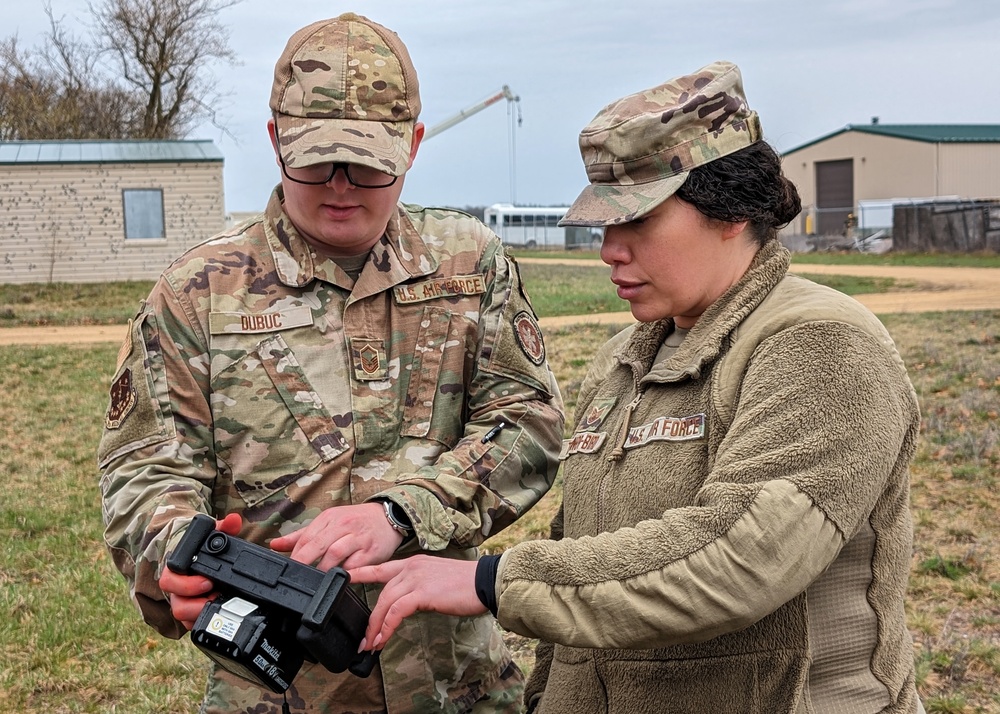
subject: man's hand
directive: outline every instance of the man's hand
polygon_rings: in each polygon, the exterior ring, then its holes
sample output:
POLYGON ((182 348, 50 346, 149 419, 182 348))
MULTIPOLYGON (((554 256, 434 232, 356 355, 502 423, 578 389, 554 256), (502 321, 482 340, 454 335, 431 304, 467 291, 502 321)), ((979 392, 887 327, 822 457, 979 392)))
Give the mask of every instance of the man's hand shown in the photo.
POLYGON ((425 555, 419 555, 408 558, 349 570, 352 583, 386 583, 372 612, 361 649, 380 650, 405 618, 419 611, 432 611, 454 616, 475 616, 487 611, 476 593, 475 580, 478 561, 457 560, 425 555))
MULTIPOLYGON (((213 583, 208 578, 198 575, 184 575, 176 573, 165 567, 158 582, 161 589, 167 594, 173 616, 178 620, 190 631, 205 605, 214 596, 213 583)), ((242 518, 237 514, 230 514, 221 520, 217 520, 216 529, 234 536, 238 536, 242 526, 242 518)))
POLYGON ((282 552, 289 552, 292 559, 306 564, 313 565, 324 572, 336 566, 347 568, 380 563, 390 559, 402 542, 403 536, 389 525, 382 503, 373 502, 355 505, 334 507, 324 510, 307 526, 286 536, 273 539, 270 544, 271 549, 282 552))

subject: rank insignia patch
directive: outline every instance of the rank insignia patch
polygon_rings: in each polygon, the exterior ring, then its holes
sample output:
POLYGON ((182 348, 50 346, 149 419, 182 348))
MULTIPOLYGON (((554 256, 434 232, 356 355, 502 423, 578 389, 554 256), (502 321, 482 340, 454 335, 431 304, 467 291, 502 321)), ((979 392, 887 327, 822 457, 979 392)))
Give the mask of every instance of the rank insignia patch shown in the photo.
POLYGON ((132 373, 130 369, 125 369, 120 376, 112 385, 110 391, 110 404, 106 416, 105 427, 110 430, 118 429, 137 404, 137 398, 135 388, 132 381, 132 373))
POLYGON ((595 431, 603 422, 606 417, 617 401, 616 397, 595 399, 591 406, 581 419, 577 427, 578 431, 595 431))
POLYGON ((370 381, 383 380, 388 377, 388 365, 383 340, 352 338, 351 344, 354 367, 355 378, 362 381, 370 381))
POLYGON ((536 365, 541 365, 545 359, 545 350, 541 332, 539 327, 533 316, 528 311, 520 311, 513 319, 514 332, 519 346, 531 362, 536 365))
POLYGON ((370 345, 367 345, 359 350, 361 370, 367 375, 374 375, 380 370, 380 356, 378 350, 370 345))

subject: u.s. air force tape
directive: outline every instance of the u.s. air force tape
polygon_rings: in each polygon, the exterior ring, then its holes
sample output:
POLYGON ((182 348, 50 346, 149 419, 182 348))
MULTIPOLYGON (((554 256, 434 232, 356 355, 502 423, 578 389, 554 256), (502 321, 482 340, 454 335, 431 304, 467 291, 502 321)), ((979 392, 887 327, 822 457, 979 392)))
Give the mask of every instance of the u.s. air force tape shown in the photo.
POLYGON ((395 299, 398 304, 410 304, 438 298, 457 296, 465 296, 483 294, 486 289, 485 277, 480 274, 470 274, 428 279, 420 282, 406 284, 395 287, 393 291, 395 299))

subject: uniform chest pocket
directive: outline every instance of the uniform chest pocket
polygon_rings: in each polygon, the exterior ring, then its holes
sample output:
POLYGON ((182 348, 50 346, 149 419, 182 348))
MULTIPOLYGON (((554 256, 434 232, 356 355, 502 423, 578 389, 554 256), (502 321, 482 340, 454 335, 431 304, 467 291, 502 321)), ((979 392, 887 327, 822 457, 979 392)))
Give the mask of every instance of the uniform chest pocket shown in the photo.
POLYGON ((216 454, 221 468, 228 467, 236 489, 249 506, 280 490, 296 479, 348 450, 349 446, 309 382, 291 350, 279 334, 264 340, 214 377, 212 397, 216 454))
POLYGON ((473 361, 470 344, 474 344, 476 324, 448 310, 429 306, 424 309, 413 354, 408 387, 402 413, 401 432, 403 436, 433 439, 450 448, 462 437, 465 421, 464 408, 468 377, 473 361))

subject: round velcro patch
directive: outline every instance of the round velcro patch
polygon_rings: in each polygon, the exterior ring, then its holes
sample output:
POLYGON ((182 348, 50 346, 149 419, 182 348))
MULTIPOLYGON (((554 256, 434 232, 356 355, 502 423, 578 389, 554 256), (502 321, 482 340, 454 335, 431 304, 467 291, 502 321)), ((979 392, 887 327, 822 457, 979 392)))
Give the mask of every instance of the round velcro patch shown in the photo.
POLYGON ((541 331, 533 316, 528 311, 521 311, 514 316, 513 323, 514 332, 518 343, 524 353, 533 364, 540 365, 545 361, 545 349, 541 331))

